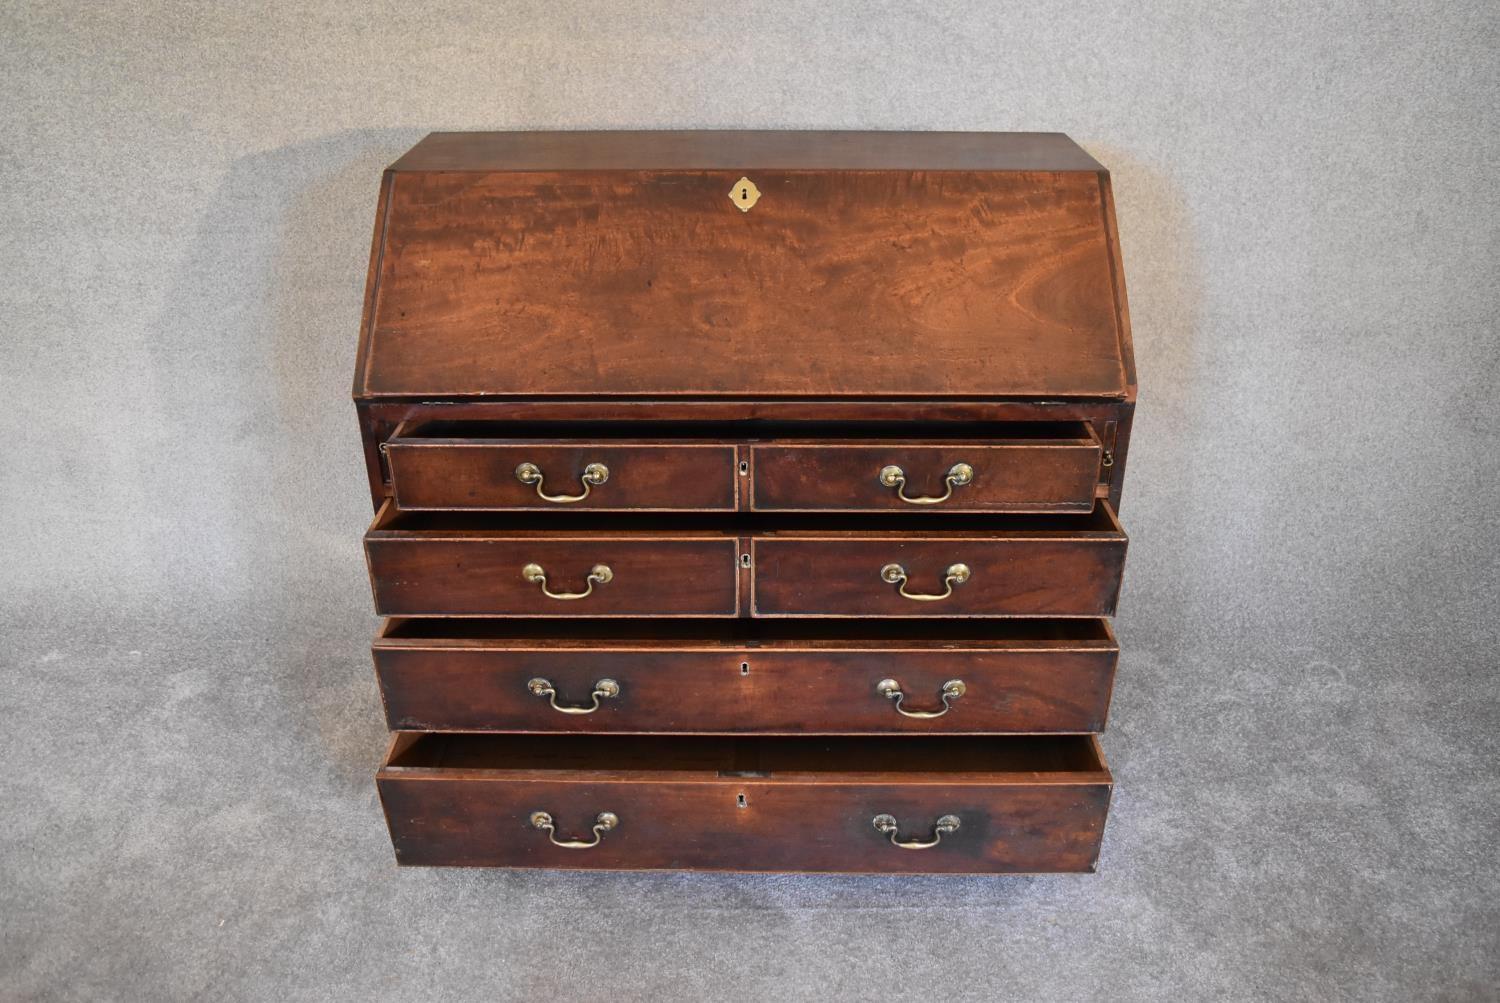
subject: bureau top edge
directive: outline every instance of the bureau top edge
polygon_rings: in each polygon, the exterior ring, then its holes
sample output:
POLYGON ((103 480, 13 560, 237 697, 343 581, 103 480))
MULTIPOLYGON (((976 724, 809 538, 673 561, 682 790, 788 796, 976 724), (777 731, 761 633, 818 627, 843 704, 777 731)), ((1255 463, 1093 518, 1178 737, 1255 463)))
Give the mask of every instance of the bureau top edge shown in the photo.
POLYGON ((1103 166, 1063 133, 938 132, 794 130, 659 130, 655 131, 567 131, 433 132, 389 166, 395 172, 476 172, 672 170, 1000 171, 1103 172, 1103 166))

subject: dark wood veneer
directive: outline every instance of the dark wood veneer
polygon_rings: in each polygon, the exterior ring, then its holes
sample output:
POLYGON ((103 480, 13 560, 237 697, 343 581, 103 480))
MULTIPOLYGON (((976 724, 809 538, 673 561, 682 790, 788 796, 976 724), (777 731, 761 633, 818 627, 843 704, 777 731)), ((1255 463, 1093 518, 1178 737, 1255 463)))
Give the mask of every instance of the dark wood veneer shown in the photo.
POLYGON ((777 630, 746 631, 731 621, 701 623, 685 637, 666 623, 650 623, 633 635, 617 628, 600 636, 579 637, 567 627, 524 621, 504 636, 464 636, 464 623, 437 621, 415 630, 386 631, 372 646, 390 728, 394 730, 712 734, 920 734, 1094 732, 1103 730, 1118 648, 1105 620, 1043 622, 1031 631, 977 631, 943 620, 937 633, 854 624, 848 629, 777 630), (586 705, 598 679, 615 679, 621 691, 587 715, 560 714, 526 688, 536 676, 553 682, 564 705, 586 705), (938 718, 904 717, 875 685, 888 677, 900 681, 910 710, 940 710, 940 691, 947 680, 958 678, 968 687, 949 712, 938 718))
POLYGON ((364 538, 376 610, 390 617, 371 648, 389 725, 397 734, 377 782, 400 864, 586 868, 962 872, 1091 871, 1096 861, 1113 783, 1093 733, 1103 731, 1118 652, 1111 626, 1128 542, 1118 520, 1136 396, 1129 316, 1109 174, 1070 140, 1057 134, 771 132, 433 134, 393 165, 381 180, 354 387, 375 519, 364 538), (913 601, 880 575, 890 562, 904 567, 910 593, 941 594, 947 568, 962 562, 969 576, 938 602, 913 601), (938 504, 911 504, 879 474, 894 464, 908 499, 942 496, 955 463, 974 472, 938 504), (611 571, 584 599, 550 598, 521 569, 540 564, 551 592, 580 593, 598 564, 611 571), (943 815, 961 819, 927 850, 890 845, 933 838, 943 815), (547 499, 515 476, 523 462, 541 470, 547 499), (729 196, 745 178, 761 195, 747 212, 729 196), (609 468, 577 501, 590 463, 609 468), (617 815, 615 827, 594 830, 600 811, 617 815), (897 680, 904 716, 881 681, 897 680))
POLYGON ((610 869, 802 870, 836 872, 988 872, 1089 871, 1095 868, 1112 781, 1091 737, 1033 739, 675 739, 672 743, 591 736, 426 736, 394 749, 378 780, 399 863, 610 869), (875 815, 889 812, 902 824, 901 838, 928 838, 938 817, 957 814, 961 828, 929 851, 913 852, 893 846, 871 823, 875 815), (552 814, 564 839, 586 839, 599 812, 614 812, 620 823, 587 852, 558 848, 528 822, 536 810, 552 814))

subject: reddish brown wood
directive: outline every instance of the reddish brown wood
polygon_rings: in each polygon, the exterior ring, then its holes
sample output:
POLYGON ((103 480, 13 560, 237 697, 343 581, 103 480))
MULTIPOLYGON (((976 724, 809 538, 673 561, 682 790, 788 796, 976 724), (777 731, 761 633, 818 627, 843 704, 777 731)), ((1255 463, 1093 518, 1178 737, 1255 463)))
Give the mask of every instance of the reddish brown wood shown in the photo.
MULTIPOLYGON (((509 148, 499 163, 554 163, 553 168, 449 170, 423 166, 465 159, 456 151, 416 157, 392 169, 376 284, 368 299, 359 398, 443 395, 934 397, 1091 396, 1124 399, 1130 394, 1102 174, 1085 156, 1063 156, 1026 170, 971 166, 944 140, 865 138, 859 145, 878 163, 928 163, 931 167, 870 169, 858 155, 832 165, 789 170, 745 162, 713 169, 677 168, 668 154, 638 169, 621 168, 623 151, 599 158, 611 167, 583 169, 548 152, 553 141, 532 136, 472 141, 509 148), (764 194, 752 210, 741 213, 728 195, 746 171, 764 194)), ((497 161, 476 151, 469 164, 497 161)))
POLYGON ((387 454, 395 502, 404 510, 487 509, 491 510, 732 511, 737 507, 736 453, 732 444, 525 442, 450 437, 431 439, 404 437, 389 441, 387 454), (543 489, 550 495, 575 496, 583 492, 582 474, 591 463, 605 464, 609 478, 580 501, 563 503, 545 501, 533 487, 517 479, 516 468, 526 461, 544 471, 543 489))
POLYGON ((755 167, 791 170, 1050 171, 1101 171, 1103 166, 1061 133, 946 132, 673 130, 669 131, 608 131, 442 132, 430 134, 391 166, 393 171, 480 172, 578 170, 711 170, 755 167))
POLYGON ((1117 520, 1137 384, 1109 175, 1068 139, 1056 135, 684 132, 433 134, 386 172, 377 213, 354 391, 376 519, 365 540, 377 611, 395 616, 372 649, 390 723, 399 733, 378 781, 400 862, 553 867, 965 872, 1093 869, 1112 781, 1093 738, 1055 736, 1103 729, 1118 647, 1102 615, 1113 613, 1127 542, 1117 520), (599 810, 616 811, 622 823, 591 850, 557 849, 526 820, 537 809, 553 813, 562 838, 585 838, 599 810), (869 823, 877 811, 897 815, 903 838, 928 838, 939 814, 960 813, 964 824, 929 851, 898 850, 869 823), (542 467, 548 493, 576 494, 586 464, 605 463, 611 476, 579 503, 547 503, 514 477, 522 461, 542 467), (939 505, 910 506, 877 479, 883 465, 903 467, 908 495, 941 495, 947 470, 962 460, 976 477, 939 505), (912 602, 879 577, 884 563, 902 563, 912 592, 940 593, 946 568, 961 561, 971 575, 941 602, 912 602), (526 686, 534 676, 549 678, 563 704, 584 704, 601 677, 621 689, 590 715, 561 714, 526 686), (966 690, 942 718, 905 718, 875 686, 896 678, 907 710, 936 710, 944 682, 961 677, 966 690), (548 599, 520 570, 540 563, 553 591, 580 592, 592 567, 608 563, 614 577, 581 600, 548 599), (763 192, 745 213, 728 196, 745 175, 763 192))
POLYGON ((737 539, 719 534, 630 534, 583 531, 501 531, 404 528, 387 507, 366 535, 365 546, 377 613, 388 616, 452 615, 598 617, 685 616, 735 616, 738 612, 737 539), (580 593, 586 589, 591 568, 605 564, 613 574, 611 582, 596 585, 586 599, 562 600, 546 597, 539 586, 523 577, 522 569, 535 562, 547 573, 547 588, 556 593, 580 593))
POLYGON ((997 517, 986 531, 948 530, 896 534, 785 532, 752 538, 752 558, 755 569, 752 616, 928 617, 937 616, 1108 616, 1114 613, 1128 540, 1104 502, 1091 517, 997 517), (946 569, 960 562, 971 570, 969 581, 953 585, 951 595, 939 601, 919 601, 904 597, 880 577, 883 566, 900 563, 909 577, 905 590, 918 596, 944 593, 946 569), (1064 528, 1071 519, 1078 527, 1064 528))
POLYGON ((533 400, 456 401, 440 404, 413 402, 358 403, 374 506, 377 510, 391 492, 388 470, 379 446, 390 441, 398 428, 416 429, 433 422, 455 425, 568 421, 592 426, 603 422, 624 429, 635 423, 663 421, 709 424, 741 423, 741 433, 723 435, 729 439, 752 438, 750 431, 762 422, 789 423, 861 422, 947 424, 956 432, 972 429, 978 423, 1028 423, 1085 422, 1097 430, 1115 421, 1118 425, 1112 467, 1100 469, 1100 480, 1112 505, 1118 506, 1133 405, 1117 402, 1047 401, 860 401, 555 401, 533 400))
POLYGON ((929 514, 940 512, 1087 512, 1092 509, 1100 470, 1101 447, 1085 426, 1079 426, 1087 437, 1008 441, 866 443, 859 440, 841 443, 782 443, 753 447, 751 464, 752 508, 762 511, 883 511, 929 514), (906 502, 878 479, 886 465, 899 466, 907 476, 903 491, 908 498, 941 497, 947 488, 946 475, 956 463, 966 463, 975 471, 971 483, 954 487, 947 500, 929 505, 906 502))
POLYGON ((930 630, 860 628, 757 637, 731 626, 709 625, 686 634, 654 623, 631 635, 617 629, 586 637, 565 629, 555 636, 542 624, 524 624, 510 630, 475 630, 448 620, 399 624, 375 641, 373 653, 390 728, 449 731, 773 734, 925 734, 1090 732, 1103 730, 1118 648, 1106 622, 1081 620, 966 629, 964 625, 941 621, 930 630), (527 682, 540 676, 555 685, 560 705, 588 707, 597 681, 614 679, 621 691, 589 714, 563 714, 529 691, 527 682), (888 677, 901 682, 906 710, 940 711, 943 684, 961 679, 967 690, 941 718, 904 717, 875 685, 888 677))
POLYGON ((884 517, 863 531, 809 528, 830 517, 800 516, 801 522, 740 523, 741 538, 700 517, 594 521, 553 531, 543 515, 497 522, 489 515, 399 513, 388 504, 365 536, 377 612, 393 616, 474 615, 497 616, 823 616, 849 617, 1097 616, 1113 614, 1128 540, 1105 502, 1088 516, 945 516, 947 528, 906 531, 904 517, 884 517), (928 594, 942 591, 945 569, 961 561, 973 575, 939 603, 906 599, 879 577, 883 565, 899 562, 909 574, 908 593, 928 594), (520 572, 530 562, 544 567, 553 591, 581 592, 590 568, 606 564, 616 577, 583 600, 550 600, 520 572), (748 556, 754 600, 743 612, 738 601, 738 568, 748 556))
POLYGON ((1091 871, 1095 868, 1112 781, 1091 739, 831 739, 721 740, 680 738, 670 743, 614 737, 426 736, 397 756, 380 771, 378 785, 400 864, 602 869, 691 869, 852 872, 971 872, 1091 871), (905 850, 892 845, 871 823, 882 812, 896 816, 901 840, 930 839, 939 816, 957 814, 961 827, 928 850, 905 850), (588 840, 597 814, 612 811, 620 821, 590 849, 560 849, 528 821, 536 810, 552 815, 559 839, 588 840))

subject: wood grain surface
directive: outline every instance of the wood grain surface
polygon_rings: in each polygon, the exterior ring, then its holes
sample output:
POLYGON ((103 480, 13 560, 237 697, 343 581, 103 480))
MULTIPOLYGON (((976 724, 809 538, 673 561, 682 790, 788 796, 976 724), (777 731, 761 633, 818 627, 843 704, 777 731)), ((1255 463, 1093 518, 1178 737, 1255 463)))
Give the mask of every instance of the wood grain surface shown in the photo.
POLYGON ((908 734, 1093 732, 1103 730, 1119 648, 1105 621, 1084 620, 980 632, 941 622, 925 632, 865 628, 817 635, 753 637, 713 623, 686 639, 663 627, 654 635, 581 637, 563 627, 555 635, 539 623, 535 637, 511 631, 509 636, 444 636, 442 621, 376 638, 372 650, 389 725, 394 730, 635 733, 908 734), (588 706, 595 682, 611 678, 621 690, 589 714, 561 714, 528 690, 527 683, 538 676, 552 682, 564 706, 588 706), (949 679, 962 679, 967 690, 941 718, 904 717, 875 685, 888 677, 901 683, 906 710, 941 710, 940 690, 949 679))
POLYGON ((782 775, 775 769, 722 769, 739 765, 767 766, 762 756, 742 764, 721 757, 722 741, 685 739, 632 751, 621 738, 600 739, 574 753, 536 736, 426 736, 398 751, 377 780, 398 860, 401 864, 616 869, 795 870, 837 872, 1004 872, 1089 871, 1095 867, 1112 783, 1091 739, 906 739, 899 741, 762 739, 760 744, 787 743, 779 758, 809 767, 782 775), (929 850, 902 850, 874 828, 872 818, 882 812, 896 816, 902 840, 931 839, 935 820, 950 813, 960 817, 961 827, 929 850), (528 821, 534 811, 545 811, 555 819, 559 839, 588 840, 597 814, 608 810, 620 820, 592 849, 560 849, 528 821), (1039 750, 1034 763, 1023 752, 1009 751, 992 764, 974 749, 980 743, 1055 743, 1076 742, 1069 754, 1039 750), (519 741, 530 748, 518 762, 509 752, 519 741), (443 743, 445 751, 425 756, 424 743, 443 743), (830 756, 826 750, 841 743, 843 752, 830 756))
POLYGON ((390 184, 370 301, 359 397, 434 395, 941 397, 1069 396, 1126 397, 1128 385, 1100 176, 1095 172, 853 171, 758 171, 753 179, 764 194, 754 209, 742 213, 728 197, 741 171, 577 171, 397 173, 390 184))
POLYGON ((736 449, 733 444, 712 445, 586 442, 558 443, 507 442, 493 439, 395 439, 386 448, 394 497, 399 507, 410 511, 466 509, 559 511, 690 511, 735 510, 738 494, 736 449), (609 470, 606 482, 590 487, 587 497, 568 503, 549 502, 515 476, 518 464, 534 463, 544 474, 542 486, 548 495, 576 496, 583 492, 582 473, 590 464, 601 463, 609 470))

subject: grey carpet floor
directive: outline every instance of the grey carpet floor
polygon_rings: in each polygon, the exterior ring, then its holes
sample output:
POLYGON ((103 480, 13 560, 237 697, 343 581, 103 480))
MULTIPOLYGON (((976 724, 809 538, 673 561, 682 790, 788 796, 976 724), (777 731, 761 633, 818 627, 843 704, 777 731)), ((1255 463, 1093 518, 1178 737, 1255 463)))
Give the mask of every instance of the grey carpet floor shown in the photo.
POLYGON ((1500 999, 1500 747, 1500 539, 1493 508, 1500 480, 1499 75, 1500 6, 1492 2, 1191 4, 927 2, 546 3, 74 4, 13 0, 0 9, 0 673, 0 998, 106 1000, 458 999, 1443 1000, 1500 999), (380 171, 431 128, 694 128, 1064 129, 1111 168, 1142 389, 1121 516, 1132 540, 1117 626, 1124 648, 1105 748, 1118 781, 1098 875, 927 879, 422 871, 395 868, 371 778, 386 741, 368 650, 370 596, 357 540, 370 512, 349 388, 380 171))

